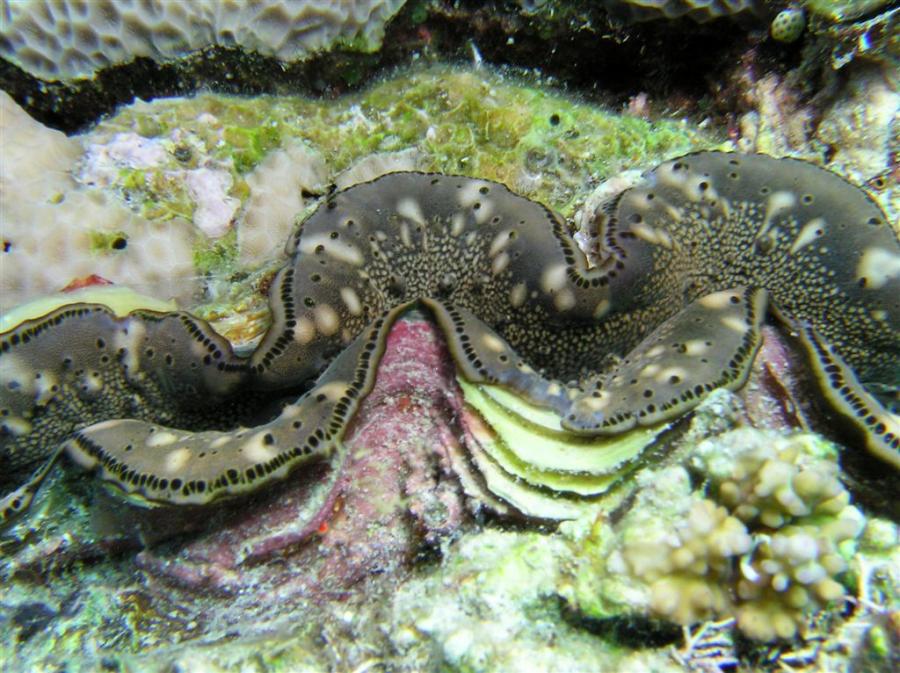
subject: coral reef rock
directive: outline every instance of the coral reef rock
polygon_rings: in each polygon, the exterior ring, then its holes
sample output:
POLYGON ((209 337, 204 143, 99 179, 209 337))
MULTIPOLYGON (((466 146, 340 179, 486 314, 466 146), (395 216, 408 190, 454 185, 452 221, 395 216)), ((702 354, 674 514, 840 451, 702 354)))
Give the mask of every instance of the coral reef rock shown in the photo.
POLYGON ((265 263, 279 264, 291 229, 333 182, 343 188, 393 170, 425 170, 476 175, 514 184, 569 216, 593 178, 623 166, 639 165, 695 148, 709 147, 714 140, 694 124, 669 120, 649 121, 615 114, 484 68, 475 72, 440 65, 399 73, 357 94, 326 101, 299 96, 243 98, 210 94, 132 103, 87 132, 68 138, 33 121, 7 94, 0 92, 0 145, 4 159, 0 169, 0 231, 3 241, 3 264, 0 268, 0 310, 60 289, 91 274, 194 308, 199 291, 207 291, 202 317, 229 320, 226 336, 242 343, 258 335, 262 324, 249 328, 236 313, 265 309, 250 283, 227 282, 231 274, 253 274, 265 263), (201 277, 222 279, 219 283, 198 282, 201 277))
POLYGON ((190 224, 179 216, 163 222, 153 222, 134 212, 111 193, 78 184, 74 178, 76 164, 83 152, 80 142, 36 123, 4 92, 0 91, 0 215, 0 235, 2 239, 2 267, 0 271, 0 312, 30 298, 62 289, 73 280, 94 274, 110 281, 125 283, 139 290, 150 288, 161 297, 190 297, 196 287, 190 279, 195 275, 193 255, 195 232, 190 224))
POLYGON ((573 671, 657 671, 671 673, 683 670, 663 652, 629 650, 595 637, 563 620, 555 593, 555 585, 567 547, 561 539, 533 533, 520 533, 490 530, 466 537, 450 550, 448 557, 435 573, 407 582, 394 597, 389 634, 392 644, 406 661, 416 662, 419 670, 442 670, 486 673, 492 671, 540 671, 550 673, 573 671))
POLYGON ((733 16, 741 13, 759 11, 762 7, 762 0, 603 0, 612 16, 621 16, 633 21, 640 21, 686 17, 702 23, 724 16, 733 16))
POLYGON ((385 23, 403 6, 403 0, 353 0, 337 3, 318 0, 266 0, 252 3, 214 0, 155 0, 151 2, 105 0, 48 2, 41 0, 3 0, 0 54, 39 78, 53 80, 89 77, 105 66, 127 63, 137 57, 148 57, 158 60, 172 59, 209 46, 237 46, 288 61, 299 59, 332 46, 337 42, 352 43, 369 50, 379 48, 385 23))

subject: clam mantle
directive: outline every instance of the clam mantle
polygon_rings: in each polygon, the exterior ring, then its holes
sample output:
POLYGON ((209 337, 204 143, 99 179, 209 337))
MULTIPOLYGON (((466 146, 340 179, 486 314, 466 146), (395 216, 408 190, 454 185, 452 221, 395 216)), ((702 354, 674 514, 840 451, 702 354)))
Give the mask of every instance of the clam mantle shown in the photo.
MULTIPOLYGON (((342 459, 341 439, 359 403, 370 390, 388 331, 398 317, 415 306, 429 311, 443 331, 461 376, 469 383, 508 392, 558 417, 559 432, 586 437, 615 436, 661 425, 690 411, 711 389, 742 386, 760 341, 760 327, 768 314, 798 334, 824 398, 859 435, 867 450, 896 469, 900 464, 900 423, 859 382, 897 387, 900 366, 900 241, 878 207, 858 188, 804 161, 705 151, 665 162, 624 193, 597 219, 597 263, 591 264, 569 236, 565 222, 551 211, 495 182, 442 174, 392 173, 330 195, 289 239, 290 262, 276 275, 269 294, 274 322, 250 358, 242 358, 203 321, 186 313, 136 310, 121 317, 101 304, 70 304, 4 332, 0 346, 0 461, 10 482, 1 508, 5 520, 24 510, 57 457, 65 453, 131 499, 147 504, 196 505, 257 490, 312 461, 342 459), (310 383, 312 387, 270 419, 259 414, 266 400, 310 383)), ((512 470, 507 479, 544 495, 557 484, 567 498, 583 495, 565 488, 579 479, 528 481, 529 470, 499 465, 486 455, 471 458, 476 472, 512 470)), ((583 476, 585 471, 567 455, 556 465, 548 455, 541 471, 583 476)), ((512 504, 529 516, 545 515, 518 503, 512 504)))

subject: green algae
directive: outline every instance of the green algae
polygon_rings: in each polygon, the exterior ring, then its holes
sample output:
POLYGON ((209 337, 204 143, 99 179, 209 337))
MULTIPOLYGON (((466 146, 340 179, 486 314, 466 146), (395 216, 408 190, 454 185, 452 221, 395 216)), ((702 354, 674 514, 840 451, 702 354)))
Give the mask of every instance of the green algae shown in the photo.
POLYGON ((804 5, 810 12, 830 22, 840 22, 855 19, 865 14, 873 12, 888 4, 888 0, 805 0, 804 5))
POLYGON ((128 237, 126 233, 121 231, 116 231, 112 232, 91 230, 88 233, 90 248, 92 252, 99 253, 106 253, 122 249, 127 245, 128 237))
POLYGON ((119 180, 117 185, 125 200, 143 216, 151 220, 166 221, 179 217, 191 221, 194 211, 194 203, 190 197, 182 176, 171 172, 165 165, 161 167, 124 169, 119 170, 119 180))
POLYGON ((281 127, 277 124, 269 123, 261 126, 253 127, 230 126, 225 128, 223 136, 224 144, 220 151, 220 156, 230 156, 233 162, 234 169, 239 175, 250 171, 264 158, 267 153, 281 144, 281 127))
POLYGON ((193 260, 198 273, 202 275, 226 275, 231 273, 235 270, 239 254, 237 242, 237 232, 232 228, 222 237, 208 241, 201 241, 194 247, 193 260))
MULTIPOLYGON (((716 146, 720 140, 685 120, 663 119, 652 121, 620 114, 557 92, 539 83, 485 69, 475 70, 442 66, 407 71, 375 84, 360 93, 325 101, 304 97, 263 96, 252 99, 205 94, 188 99, 171 99, 133 106, 99 125, 98 133, 131 130, 150 138, 175 132, 196 142, 200 153, 231 169, 236 180, 254 168, 267 154, 292 138, 302 140, 327 158, 333 175, 371 154, 415 148, 424 154, 426 170, 485 177, 504 183, 571 216, 589 185, 628 167, 645 166, 689 150, 716 146)), ((139 185, 140 180, 131 179, 127 186, 139 185)))

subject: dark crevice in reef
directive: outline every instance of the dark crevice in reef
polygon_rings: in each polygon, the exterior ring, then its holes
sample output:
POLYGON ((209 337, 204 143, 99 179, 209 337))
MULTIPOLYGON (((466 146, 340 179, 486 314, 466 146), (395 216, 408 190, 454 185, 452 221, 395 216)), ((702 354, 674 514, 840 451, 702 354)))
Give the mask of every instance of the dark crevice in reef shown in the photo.
POLYGON ((542 74, 554 77, 574 91, 591 96, 597 94, 623 102, 636 93, 645 92, 654 97, 667 97, 675 93, 698 98, 708 92, 710 78, 729 66, 755 37, 746 24, 725 19, 701 26, 689 20, 655 21, 626 25, 610 19, 596 2, 574 2, 553 21, 544 14, 532 15, 502 11, 503 3, 469 3, 460 3, 469 9, 446 10, 440 13, 442 30, 450 43, 447 50, 456 58, 472 58, 471 45, 475 44, 486 62, 529 69, 539 69, 542 74))
MULTIPOLYGON (((441 60, 472 63, 476 50, 485 63, 535 71, 554 78, 571 91, 619 105, 641 91, 653 97, 689 100, 715 96, 716 81, 737 63, 741 54, 764 36, 765 24, 754 18, 738 21, 725 19, 699 25, 688 20, 647 22, 624 26, 609 18, 596 2, 584 0, 567 3, 553 15, 523 10, 522 3, 507 1, 484 2, 411 0, 387 26, 383 49, 370 54, 339 48, 297 63, 283 64, 276 59, 231 48, 210 48, 173 62, 161 63, 145 58, 103 70, 92 79, 73 82, 43 82, 0 58, 0 86, 42 123, 69 133, 83 130, 121 104, 202 91, 247 95, 299 93, 316 96, 335 96, 360 87, 386 71, 409 64, 441 60)), ((776 50, 770 56, 775 64, 786 55, 776 50)))
POLYGON ((577 629, 582 629, 629 649, 638 649, 650 647, 659 648, 677 644, 684 637, 681 628, 674 624, 660 620, 648 618, 639 614, 614 616, 606 618, 597 618, 580 613, 563 600, 559 599, 559 609, 563 620, 577 629))

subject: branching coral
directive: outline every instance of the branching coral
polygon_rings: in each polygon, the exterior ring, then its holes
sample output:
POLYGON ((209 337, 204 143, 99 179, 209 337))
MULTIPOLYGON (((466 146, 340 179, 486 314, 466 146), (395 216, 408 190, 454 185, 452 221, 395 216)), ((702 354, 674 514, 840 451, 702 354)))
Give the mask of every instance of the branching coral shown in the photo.
POLYGON ((600 520, 579 543, 572 582, 561 590, 578 608, 596 617, 610 616, 635 607, 648 614, 685 625, 725 615, 735 615, 737 626, 747 637, 763 641, 794 637, 810 614, 843 597, 847 559, 866 524, 863 515, 849 503, 849 494, 839 481, 834 447, 812 435, 787 437, 743 428, 703 441, 693 452, 690 466, 705 478, 704 488, 692 490, 687 472, 679 465, 641 476, 647 487, 638 494, 631 510, 616 524, 600 520))
POLYGON ((838 479, 838 467, 828 446, 807 435, 752 445, 743 451, 731 452, 732 464, 725 465, 723 458, 711 455, 710 443, 698 447, 697 464, 705 468, 719 500, 754 532, 754 551, 741 558, 739 576, 736 586, 738 627, 748 635, 759 640, 793 637, 804 613, 844 596, 844 587, 836 580, 848 567, 839 545, 859 537, 865 525, 863 515, 849 503, 850 495, 838 479))
POLYGON ((730 578, 734 558, 750 549, 752 542, 743 524, 709 499, 689 499, 690 508, 683 519, 671 522, 671 532, 658 538, 649 537, 626 540, 620 555, 630 573, 649 583, 650 595, 650 608, 654 613, 681 624, 688 624, 707 619, 726 610, 730 600, 725 582, 730 578))
POLYGON ((849 495, 838 479, 838 467, 831 448, 810 435, 800 435, 789 440, 781 439, 769 444, 759 443, 745 444, 753 436, 742 430, 733 437, 744 444, 745 449, 722 452, 716 440, 709 440, 698 447, 693 465, 705 471, 714 485, 715 496, 740 519, 756 530, 777 529, 799 518, 819 515, 827 517, 840 515, 848 505, 849 495))
POLYGON ((829 602, 843 598, 846 589, 837 579, 847 568, 847 563, 839 548, 841 542, 856 539, 865 524, 862 514, 854 507, 846 507, 822 528, 811 525, 799 525, 789 526, 770 536, 759 534, 755 536, 758 545, 754 552, 741 559, 739 580, 736 585, 738 604, 736 611, 738 627, 747 635, 755 639, 769 641, 779 638, 789 638, 794 636, 806 613, 820 608, 829 602))

